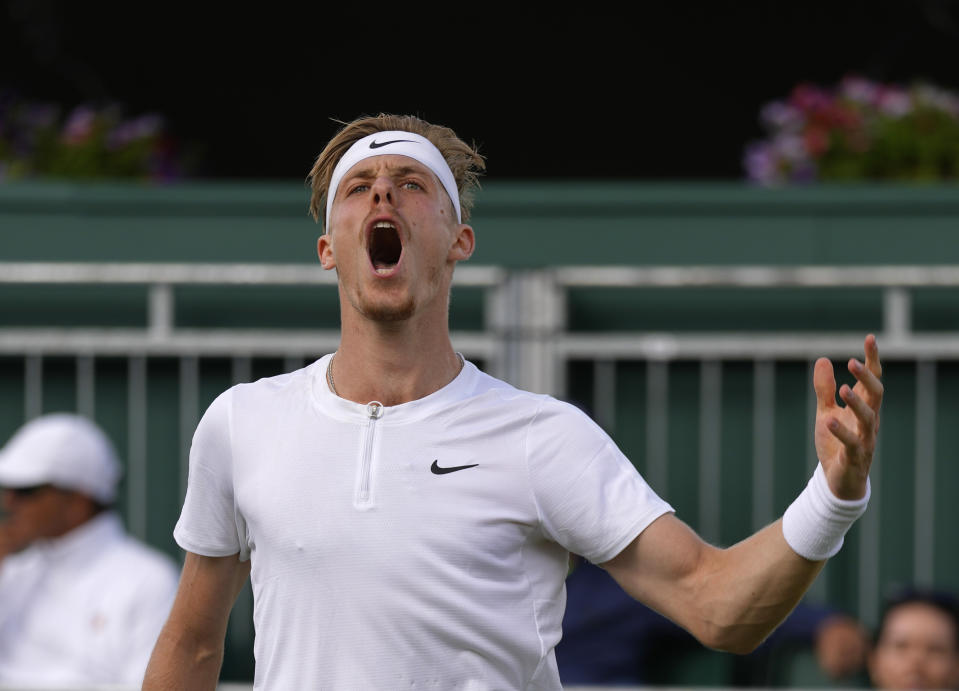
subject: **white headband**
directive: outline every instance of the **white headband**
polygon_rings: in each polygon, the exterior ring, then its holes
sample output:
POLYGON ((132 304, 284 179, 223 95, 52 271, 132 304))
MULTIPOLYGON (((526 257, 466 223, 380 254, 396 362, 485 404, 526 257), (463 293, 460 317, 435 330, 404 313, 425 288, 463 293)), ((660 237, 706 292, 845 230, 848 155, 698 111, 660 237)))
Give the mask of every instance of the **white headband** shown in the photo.
POLYGON ((457 221, 461 222, 461 214, 458 190, 452 171, 440 151, 425 137, 407 131, 381 131, 365 137, 355 142, 340 159, 334 169, 327 194, 325 225, 325 231, 329 232, 331 209, 341 178, 355 165, 366 158, 382 155, 402 155, 413 159, 425 165, 436 175, 448 194, 455 208, 457 221))

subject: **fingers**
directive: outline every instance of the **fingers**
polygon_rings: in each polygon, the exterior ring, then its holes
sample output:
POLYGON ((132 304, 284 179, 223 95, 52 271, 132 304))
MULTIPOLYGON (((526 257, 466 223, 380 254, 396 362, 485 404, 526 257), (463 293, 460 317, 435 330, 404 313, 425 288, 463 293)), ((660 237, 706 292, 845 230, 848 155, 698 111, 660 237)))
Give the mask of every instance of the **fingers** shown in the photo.
POLYGON ((849 386, 844 384, 840 389, 839 394, 841 398, 853 412, 863 427, 867 430, 872 430, 876 423, 877 415, 876 411, 853 390, 849 386))
POLYGON ((821 358, 816 361, 814 369, 814 388, 816 393, 817 403, 817 412, 821 413, 831 408, 836 407, 835 394, 836 396, 836 383, 834 374, 832 364, 827 358, 821 358))
POLYGON ((882 368, 879 358, 878 345, 875 335, 869 334, 865 340, 865 346, 866 366, 872 374, 874 374, 877 378, 882 376, 882 368))
POLYGON ((857 379, 859 383, 856 387, 858 393, 864 397, 869 406, 878 412, 883 396, 884 388, 880 380, 882 369, 880 364, 875 336, 869 335, 866 339, 865 345, 866 365, 855 359, 851 359, 848 364, 848 369, 857 379))
POLYGON ((861 446, 861 441, 858 434, 844 425, 835 418, 830 418, 826 424, 831 433, 854 455, 859 455, 855 453, 861 446))

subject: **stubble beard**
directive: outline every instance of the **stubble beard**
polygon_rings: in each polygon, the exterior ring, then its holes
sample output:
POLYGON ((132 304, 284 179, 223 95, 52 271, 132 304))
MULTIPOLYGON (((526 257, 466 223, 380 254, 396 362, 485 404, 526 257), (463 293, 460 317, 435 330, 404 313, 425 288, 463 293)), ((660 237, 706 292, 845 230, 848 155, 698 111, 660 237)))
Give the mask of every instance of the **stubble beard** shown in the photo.
POLYGON ((411 297, 407 297, 403 302, 396 304, 373 303, 359 306, 359 311, 366 318, 375 322, 380 322, 393 323, 407 320, 413 316, 416 307, 415 302, 411 297))
MULTIPOLYGON (((416 297, 408 292, 404 295, 395 299, 368 294, 361 291, 352 302, 353 306, 364 318, 377 323, 396 323, 406 321, 413 317, 419 307, 419 303, 416 297)), ((430 268, 427 281, 431 285, 437 287, 443 271, 438 267, 430 268)), ((447 292, 446 299, 448 304, 449 296, 447 292)))

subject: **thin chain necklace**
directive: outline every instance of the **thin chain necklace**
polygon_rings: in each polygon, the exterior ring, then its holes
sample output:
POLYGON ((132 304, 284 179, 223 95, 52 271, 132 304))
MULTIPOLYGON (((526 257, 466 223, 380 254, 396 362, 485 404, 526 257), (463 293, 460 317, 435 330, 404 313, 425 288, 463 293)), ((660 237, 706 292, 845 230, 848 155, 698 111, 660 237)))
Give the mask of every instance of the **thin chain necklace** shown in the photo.
MULTIPOLYGON (((334 352, 329 361, 326 373, 327 380, 330 391, 336 396, 339 396, 335 386, 332 368, 334 357, 335 359, 336 352, 334 352)), ((461 368, 466 365, 463 357, 460 353, 456 353, 461 363, 461 368)))
POLYGON ((329 361, 326 374, 327 374, 327 379, 328 385, 331 391, 335 396, 339 396, 336 390, 333 377, 332 366, 336 353, 334 352, 329 361))

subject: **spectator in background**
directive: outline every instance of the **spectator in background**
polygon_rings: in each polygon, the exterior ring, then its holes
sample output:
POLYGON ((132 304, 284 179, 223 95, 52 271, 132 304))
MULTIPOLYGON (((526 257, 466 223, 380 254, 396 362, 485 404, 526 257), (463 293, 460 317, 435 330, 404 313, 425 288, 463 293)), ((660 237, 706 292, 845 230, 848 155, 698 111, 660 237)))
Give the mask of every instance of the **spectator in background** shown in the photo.
POLYGON ((4 514, 0 527, 0 684, 35 684, 58 685, 110 683, 140 685, 149 655, 172 604, 178 581, 178 571, 172 558, 128 536, 117 513, 112 509, 121 470, 112 445, 103 432, 86 418, 70 414, 53 414, 36 418, 21 428, 0 451, 0 484, 4 514))
POLYGON ((959 689, 959 602, 951 594, 930 590, 908 589, 891 598, 885 606, 877 632, 875 645, 869 659, 869 674, 874 687, 881 689, 959 689))
MULTIPOLYGON (((672 653, 702 649, 702 645, 685 630, 626 594, 605 570, 581 558, 573 557, 567 584, 567 606, 563 627, 563 637, 555 650, 562 683, 570 685, 610 684, 644 685, 665 683, 669 680, 655 678, 661 667, 657 662, 672 653)), ((869 649, 869 638, 866 629, 854 618, 838 611, 801 602, 785 620, 754 653, 733 659, 731 678, 723 680, 726 684, 738 686, 767 686, 771 653, 779 646, 801 645, 813 650, 822 675, 836 682, 848 680, 863 672, 869 649)))

